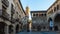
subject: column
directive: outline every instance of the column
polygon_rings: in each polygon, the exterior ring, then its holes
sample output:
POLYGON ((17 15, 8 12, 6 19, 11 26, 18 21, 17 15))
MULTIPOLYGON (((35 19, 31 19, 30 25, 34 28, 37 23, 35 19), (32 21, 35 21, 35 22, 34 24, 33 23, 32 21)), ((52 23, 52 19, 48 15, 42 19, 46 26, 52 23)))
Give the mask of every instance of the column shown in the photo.
POLYGON ((31 27, 32 27, 30 22, 29 27, 30 32, 31 31, 31 27))
POLYGON ((21 28, 19 27, 21 27, 19 23, 18 25, 18 32, 22 31, 21 30, 21 28))
POLYGON ((7 24, 4 29, 5 34, 9 34, 9 26, 7 24))
POLYGON ((13 30, 12 34, 16 34, 15 26, 12 28, 13 30))
POLYGON ((48 32, 49 30, 49 28, 47 24, 46 29, 48 32))
POLYGON ((19 33, 22 29, 21 30, 22 25, 20 24, 19 24, 19 33))

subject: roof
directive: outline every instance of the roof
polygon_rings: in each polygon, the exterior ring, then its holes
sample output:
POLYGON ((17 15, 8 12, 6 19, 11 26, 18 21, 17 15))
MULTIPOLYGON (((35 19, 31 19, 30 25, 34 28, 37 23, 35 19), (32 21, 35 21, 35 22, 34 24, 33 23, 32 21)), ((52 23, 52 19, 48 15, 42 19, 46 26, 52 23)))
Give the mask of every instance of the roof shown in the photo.
POLYGON ((19 2, 24 13, 26 15, 25 11, 24 11, 21 1, 19 0, 19 2))
POLYGON ((31 13, 46 13, 48 11, 42 11, 44 10, 40 11, 31 11, 31 13))
POLYGON ((55 5, 56 2, 57 4, 57 0, 47 9, 47 11, 54 5, 55 5))

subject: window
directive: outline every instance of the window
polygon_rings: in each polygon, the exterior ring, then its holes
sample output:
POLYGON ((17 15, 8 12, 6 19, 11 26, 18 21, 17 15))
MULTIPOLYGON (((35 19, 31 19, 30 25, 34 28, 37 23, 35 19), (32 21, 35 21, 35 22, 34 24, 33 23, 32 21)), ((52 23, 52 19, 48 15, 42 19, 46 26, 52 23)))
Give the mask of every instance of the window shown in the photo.
POLYGON ((35 16, 35 14, 32 15, 35 16))
POLYGON ((56 7, 54 7, 54 11, 56 11, 56 7))
POLYGON ((14 13, 13 8, 13 4, 11 4, 11 19, 13 19, 13 15, 14 13))
POLYGON ((45 16, 47 15, 45 14, 44 14, 45 16))
POLYGON ((13 4, 11 4, 11 13, 14 14, 15 13, 15 9, 13 8, 15 8, 13 4))
POLYGON ((35 15, 38 16, 38 14, 35 15))
POLYGON ((21 15, 18 16, 21 17, 21 15))
POLYGON ((2 5, 2 10, 4 12, 2 12, 4 16, 6 12, 6 7, 2 5))
POLYGON ((9 5, 9 1, 7 0, 2 0, 3 6, 4 4, 7 8, 9 5))
POLYGON ((57 10, 59 10, 59 5, 57 5, 57 10))
POLYGON ((50 12, 51 15, 53 12, 53 8, 50 12))
POLYGON ((17 14, 19 13, 17 12, 16 12, 17 14))
POLYGON ((42 28, 45 29, 45 26, 42 28))
POLYGON ((43 15, 44 14, 40 15, 43 16, 43 15))
POLYGON ((13 13, 13 4, 11 4, 11 13, 13 13))

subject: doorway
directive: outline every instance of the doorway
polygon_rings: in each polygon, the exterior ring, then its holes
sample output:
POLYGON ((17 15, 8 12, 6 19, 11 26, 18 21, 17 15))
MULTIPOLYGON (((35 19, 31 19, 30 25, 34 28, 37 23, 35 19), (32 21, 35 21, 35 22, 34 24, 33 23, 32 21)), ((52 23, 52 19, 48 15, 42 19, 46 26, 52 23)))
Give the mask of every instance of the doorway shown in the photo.
POLYGON ((4 22, 0 22, 0 34, 5 34, 4 29, 6 24, 4 22))
POLYGON ((54 30, 57 31, 58 31, 58 26, 54 26, 54 30))

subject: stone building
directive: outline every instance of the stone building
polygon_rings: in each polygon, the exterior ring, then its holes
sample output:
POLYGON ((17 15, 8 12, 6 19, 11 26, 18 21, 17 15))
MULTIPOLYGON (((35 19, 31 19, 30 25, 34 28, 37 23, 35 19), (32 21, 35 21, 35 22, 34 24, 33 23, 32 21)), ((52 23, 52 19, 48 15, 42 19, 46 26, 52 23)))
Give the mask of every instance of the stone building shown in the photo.
MULTIPOLYGON (((60 32, 60 0, 56 0, 47 10, 47 20, 49 24, 51 20, 52 20, 53 24, 53 29, 51 30, 56 31, 58 31, 59 30, 60 32)), ((49 26, 50 26, 51 25, 49 25, 49 26)))
POLYGON ((16 34, 16 33, 21 31, 22 29, 23 22, 22 21, 22 17, 24 20, 25 14, 25 12, 24 11, 21 3, 20 0, 0 0, 0 34, 16 34))
POLYGON ((46 14, 47 11, 31 11, 31 15, 32 21, 32 30, 35 30, 44 31, 42 30, 47 31, 46 28, 47 30, 47 24, 48 26, 46 14))

